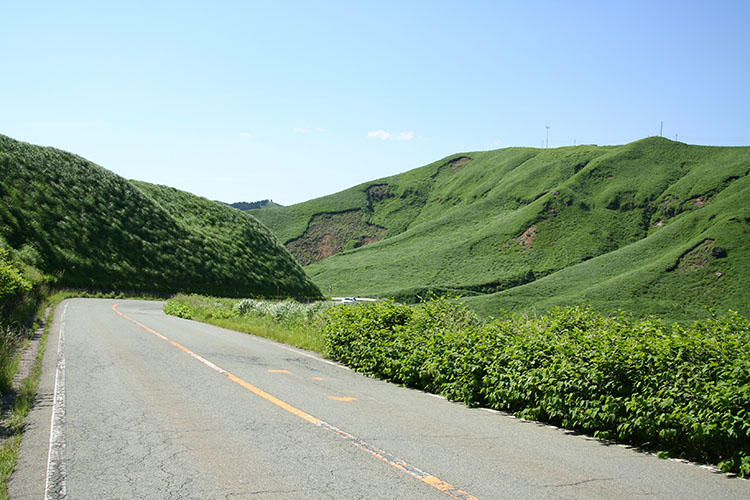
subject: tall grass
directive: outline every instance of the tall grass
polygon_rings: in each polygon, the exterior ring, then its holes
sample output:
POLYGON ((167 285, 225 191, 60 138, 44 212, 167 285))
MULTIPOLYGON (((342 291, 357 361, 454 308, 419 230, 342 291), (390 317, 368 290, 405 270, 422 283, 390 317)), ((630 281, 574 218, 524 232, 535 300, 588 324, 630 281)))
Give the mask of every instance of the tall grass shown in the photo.
POLYGON ((173 297, 165 304, 164 312, 179 317, 201 321, 222 327, 248 333, 321 353, 325 350, 321 331, 323 326, 321 313, 330 306, 324 302, 300 303, 292 300, 276 301, 269 301, 253 299, 245 299, 241 300, 182 294, 173 297))
POLYGON ((23 329, 18 327, 4 326, 0 325, 0 397, 8 393, 11 389, 13 378, 18 368, 18 349, 23 343, 28 336, 27 332, 23 329))

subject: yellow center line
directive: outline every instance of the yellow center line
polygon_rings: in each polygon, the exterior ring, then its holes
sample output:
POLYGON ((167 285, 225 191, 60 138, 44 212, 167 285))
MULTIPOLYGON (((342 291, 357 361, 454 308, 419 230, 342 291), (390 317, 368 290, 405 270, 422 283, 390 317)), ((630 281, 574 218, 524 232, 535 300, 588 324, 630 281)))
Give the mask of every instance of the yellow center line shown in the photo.
MULTIPOLYGON (((112 306, 114 312, 152 334, 178 348, 225 377, 256 395, 284 410, 319 427, 323 428, 350 442, 354 445, 395 468, 454 498, 465 500, 477 500, 475 497, 430 474, 423 471, 394 456, 387 452, 378 449, 344 431, 293 406, 238 377, 176 342, 137 321, 126 316, 117 309, 120 303, 112 306)), ((338 400, 356 400, 356 398, 341 398, 338 400)), ((333 399, 339 398, 328 396, 333 399)))
POLYGON ((334 400, 344 402, 351 402, 359 400, 357 399, 359 398, 351 397, 342 397, 330 395, 328 398, 334 400))

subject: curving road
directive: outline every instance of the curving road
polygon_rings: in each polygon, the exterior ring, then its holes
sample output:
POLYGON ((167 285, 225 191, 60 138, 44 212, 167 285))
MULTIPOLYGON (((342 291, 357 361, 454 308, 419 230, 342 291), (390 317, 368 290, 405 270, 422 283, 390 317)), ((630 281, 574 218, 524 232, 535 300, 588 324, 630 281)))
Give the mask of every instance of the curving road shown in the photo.
POLYGON ((362 376, 309 353, 237 332, 164 315, 158 302, 74 299, 59 306, 47 347, 38 403, 30 415, 18 465, 10 484, 11 498, 204 498, 601 498, 750 498, 750 481, 734 479, 699 466, 667 460, 483 409, 472 409, 423 393, 362 376))

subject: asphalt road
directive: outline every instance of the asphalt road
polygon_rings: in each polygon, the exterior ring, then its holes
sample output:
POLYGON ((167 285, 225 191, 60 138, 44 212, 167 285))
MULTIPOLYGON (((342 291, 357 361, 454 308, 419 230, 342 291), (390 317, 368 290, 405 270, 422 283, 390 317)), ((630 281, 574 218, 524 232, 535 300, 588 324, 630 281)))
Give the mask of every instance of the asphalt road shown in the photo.
POLYGON ((750 483, 691 464, 666 459, 482 409, 473 409, 424 393, 365 377, 310 353, 237 332, 164 315, 158 302, 74 299, 59 306, 47 347, 38 403, 30 415, 18 465, 10 484, 11 498, 92 498, 155 499, 184 498, 486 498, 750 498, 750 483))

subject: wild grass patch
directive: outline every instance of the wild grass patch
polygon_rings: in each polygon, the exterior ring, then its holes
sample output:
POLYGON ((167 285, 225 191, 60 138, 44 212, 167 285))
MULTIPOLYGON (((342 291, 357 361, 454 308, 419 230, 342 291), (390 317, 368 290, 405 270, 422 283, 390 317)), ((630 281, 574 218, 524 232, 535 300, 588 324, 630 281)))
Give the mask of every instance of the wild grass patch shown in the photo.
MULTIPOLYGON (((55 308, 60 302, 70 295, 65 292, 58 292, 47 298, 40 304, 36 314, 36 318, 44 318, 45 310, 50 306, 50 312, 46 319, 42 336, 37 352, 34 364, 29 375, 21 384, 17 392, 13 395, 11 408, 7 415, 4 415, 3 430, 5 439, 0 448, 0 499, 4 500, 8 498, 8 483, 16 465, 24 430, 24 422, 35 401, 38 384, 41 374, 41 367, 43 358, 55 308)), ((14 368, 11 378, 15 372, 14 368)))
POLYGON ((325 302, 301 303, 293 300, 273 301, 254 299, 234 299, 180 294, 167 301, 164 307, 164 313, 188 319, 192 319, 259 336, 321 353, 325 350, 322 338, 322 312, 330 306, 325 302))

